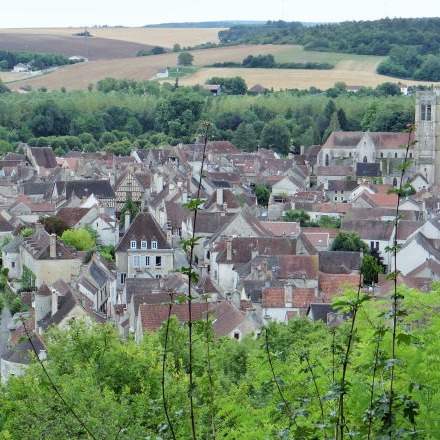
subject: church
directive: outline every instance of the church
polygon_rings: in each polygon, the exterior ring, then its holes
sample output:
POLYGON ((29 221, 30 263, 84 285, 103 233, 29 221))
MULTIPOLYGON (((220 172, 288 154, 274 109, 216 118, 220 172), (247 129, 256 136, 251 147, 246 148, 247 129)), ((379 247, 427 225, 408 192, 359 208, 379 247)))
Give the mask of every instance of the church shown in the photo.
POLYGON ((405 160, 407 144, 411 145, 407 158, 412 164, 405 172, 405 183, 410 182, 417 191, 424 187, 429 187, 440 182, 440 125, 438 120, 440 116, 440 88, 432 91, 421 91, 416 93, 415 123, 416 129, 414 133, 391 132, 332 132, 322 147, 317 158, 317 167, 351 167, 358 182, 379 182, 395 186, 400 185, 401 170, 400 166, 405 160), (439 108, 439 116, 436 115, 439 108))

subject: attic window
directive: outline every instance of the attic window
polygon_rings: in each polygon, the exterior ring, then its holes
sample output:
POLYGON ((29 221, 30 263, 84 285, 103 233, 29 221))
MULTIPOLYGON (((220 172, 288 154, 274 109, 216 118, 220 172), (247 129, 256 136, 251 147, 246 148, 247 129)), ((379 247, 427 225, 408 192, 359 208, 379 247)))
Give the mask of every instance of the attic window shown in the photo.
POLYGON ((141 249, 147 249, 148 247, 147 242, 146 240, 142 240, 141 243, 141 249))
POLYGON ((153 249, 157 249, 158 247, 158 242, 156 241, 151 241, 151 248, 153 249))
POLYGON ((130 243, 130 248, 132 249, 136 249, 137 247, 137 241, 135 240, 131 240, 130 243))

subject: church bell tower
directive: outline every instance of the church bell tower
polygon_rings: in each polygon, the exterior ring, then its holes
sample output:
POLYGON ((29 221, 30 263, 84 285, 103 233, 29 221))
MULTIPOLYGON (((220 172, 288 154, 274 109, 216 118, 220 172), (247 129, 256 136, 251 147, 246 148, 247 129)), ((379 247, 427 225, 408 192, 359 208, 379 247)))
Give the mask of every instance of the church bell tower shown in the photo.
POLYGON ((415 155, 415 167, 416 173, 420 173, 428 182, 430 186, 434 184, 440 184, 440 122, 440 88, 436 88, 431 91, 420 91, 416 92, 416 107, 415 112, 416 138, 417 142, 414 147, 415 155))

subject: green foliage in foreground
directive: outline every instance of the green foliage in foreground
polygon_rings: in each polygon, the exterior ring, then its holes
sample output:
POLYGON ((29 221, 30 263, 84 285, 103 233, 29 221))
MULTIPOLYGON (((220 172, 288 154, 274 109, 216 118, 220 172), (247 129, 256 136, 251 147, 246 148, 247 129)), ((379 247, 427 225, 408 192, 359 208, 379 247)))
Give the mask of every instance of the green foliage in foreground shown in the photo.
MULTIPOLYGON (((211 376, 207 372, 207 340, 211 339, 205 323, 196 323, 194 336, 193 359, 196 386, 191 392, 195 402, 195 424, 199 439, 213 439, 211 421, 214 413, 216 439, 317 439, 334 438, 334 423, 340 392, 345 392, 345 411, 346 439, 415 438, 411 433, 418 432, 418 438, 438 439, 440 400, 440 373, 438 368, 440 325, 437 309, 440 305, 440 296, 437 290, 424 294, 411 290, 402 290, 402 306, 406 311, 398 320, 396 359, 390 359, 389 299, 372 301, 365 297, 357 301, 355 292, 348 292, 339 303, 349 309, 356 303, 359 307, 353 331, 350 320, 333 330, 305 319, 295 319, 286 324, 270 324, 257 339, 248 336, 241 342, 227 338, 210 342, 211 376), (393 420, 387 420, 387 393, 391 364, 395 365, 393 420), (347 340, 351 333, 353 337, 345 381, 341 383, 341 364, 346 355, 347 340)), ((164 412, 161 388, 164 329, 154 334, 146 334, 139 344, 122 339, 111 326, 90 326, 72 321, 70 330, 55 328, 44 335, 48 344, 45 368, 64 399, 96 439, 168 439, 172 437, 164 412)), ((0 390, 0 439, 72 439, 91 438, 54 392, 52 385, 39 364, 34 362, 24 376, 11 378, 0 390)), ((167 404, 176 439, 192 439, 188 410, 188 360, 187 327, 171 319, 164 379, 167 404)))

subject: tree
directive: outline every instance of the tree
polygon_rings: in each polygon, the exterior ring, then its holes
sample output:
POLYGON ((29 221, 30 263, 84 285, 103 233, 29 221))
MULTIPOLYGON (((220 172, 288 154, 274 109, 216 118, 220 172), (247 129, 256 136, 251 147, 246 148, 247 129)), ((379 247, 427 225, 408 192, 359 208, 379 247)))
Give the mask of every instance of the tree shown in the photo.
POLYGON ((60 239, 66 244, 73 247, 78 250, 82 251, 86 251, 90 250, 95 247, 96 243, 91 233, 84 228, 77 229, 71 229, 64 231, 60 239))
POLYGON ((184 52, 179 53, 178 58, 178 64, 184 66, 191 66, 193 62, 194 58, 194 56, 189 52, 184 51, 184 52))
POLYGON ((130 217, 130 222, 132 222, 135 218, 139 212, 140 208, 139 209, 139 204, 134 202, 131 198, 128 198, 121 209, 120 214, 120 218, 119 225, 120 223, 120 228, 124 228, 125 226, 125 214, 128 213, 130 217))
POLYGON ((383 273, 383 268, 372 255, 367 253, 363 257, 361 265, 361 272, 363 276, 363 280, 365 284, 371 284, 378 281, 378 274, 383 273))
POLYGON ((151 49, 150 53, 154 55, 162 54, 166 53, 166 51, 164 47, 159 46, 155 46, 151 49))
POLYGON ((289 153, 291 145, 291 139, 290 132, 287 121, 281 118, 277 118, 271 121, 270 121, 265 124, 261 134, 261 147, 265 148, 270 149, 283 155, 287 155, 289 153))
POLYGON ((70 228, 68 224, 65 220, 58 216, 52 216, 48 217, 40 217, 39 222, 44 225, 45 230, 50 234, 55 233, 58 237, 59 235, 60 238, 64 231, 65 231, 70 228))
POLYGON ((367 244, 360 238, 359 234, 355 232, 341 230, 335 237, 332 244, 332 251, 362 251, 367 253, 369 249, 367 244))
POLYGON ((242 122, 238 127, 234 135, 233 139, 233 143, 239 148, 244 151, 251 152, 256 151, 258 142, 256 134, 253 125, 254 124, 242 122))
POLYGON ((180 44, 176 43, 173 46, 173 52, 180 52, 181 48, 180 44))
POLYGON ((253 192, 257 198, 257 200, 258 204, 267 208, 270 197, 271 192, 270 188, 266 185, 255 185, 253 189, 253 192))
POLYGON ((290 222, 300 222, 300 226, 304 227, 309 225, 310 220, 311 218, 309 214, 306 211, 302 210, 289 210, 291 211, 287 211, 283 217, 283 221, 290 222))

